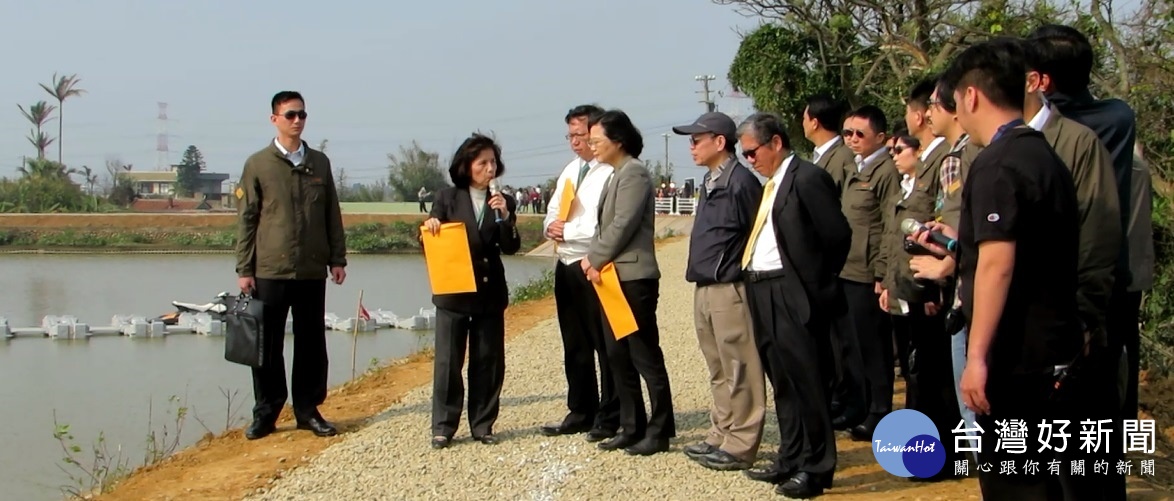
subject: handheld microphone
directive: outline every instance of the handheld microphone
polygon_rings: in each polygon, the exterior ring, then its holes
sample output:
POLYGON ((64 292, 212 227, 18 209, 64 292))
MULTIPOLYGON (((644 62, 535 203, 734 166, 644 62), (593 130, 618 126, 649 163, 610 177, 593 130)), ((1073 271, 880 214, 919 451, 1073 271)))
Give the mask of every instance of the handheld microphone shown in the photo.
POLYGON ((901 224, 901 230, 906 235, 913 235, 922 231, 929 231, 929 239, 934 242, 944 247, 951 252, 955 252, 957 247, 957 241, 944 235, 940 232, 935 230, 932 231, 924 225, 916 220, 911 218, 905 218, 901 224))
MULTIPOLYGON (((488 185, 488 189, 491 197, 499 195, 501 192, 501 188, 500 183, 497 178, 494 178, 489 181, 488 185)), ((495 211, 495 222, 499 223, 503 221, 500 211, 495 211)))

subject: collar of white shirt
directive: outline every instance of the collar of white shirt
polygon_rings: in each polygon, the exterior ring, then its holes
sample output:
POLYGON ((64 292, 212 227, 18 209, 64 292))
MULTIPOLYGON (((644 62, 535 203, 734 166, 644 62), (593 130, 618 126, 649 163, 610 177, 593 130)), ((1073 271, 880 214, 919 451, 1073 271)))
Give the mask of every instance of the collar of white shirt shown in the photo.
POLYGON ((1049 106, 1049 104, 1045 99, 1041 108, 1030 121, 1028 124, 1031 128, 1041 132, 1044 126, 1050 117, 1051 112, 1049 106))
POLYGON ((817 158, 821 157, 825 154, 832 148, 836 145, 837 142, 842 140, 841 136, 836 135, 830 140, 815 148, 815 155, 817 158))
MULTIPOLYGON (((285 156, 292 161, 296 158, 300 160, 304 156, 305 152, 305 147, 304 142, 300 143, 298 149, 292 152, 289 151, 281 145, 279 141, 275 137, 274 143, 278 150, 285 156)), ((295 165, 299 162, 295 162, 294 161, 295 165)))
POLYGON ((935 137, 923 151, 920 156, 920 159, 924 162, 930 154, 942 143, 944 142, 945 138, 942 136, 935 137))
POLYGON ((862 171, 865 165, 869 165, 882 155, 885 155, 889 152, 887 147, 883 146, 866 158, 862 158, 860 154, 854 157, 858 172, 862 171))

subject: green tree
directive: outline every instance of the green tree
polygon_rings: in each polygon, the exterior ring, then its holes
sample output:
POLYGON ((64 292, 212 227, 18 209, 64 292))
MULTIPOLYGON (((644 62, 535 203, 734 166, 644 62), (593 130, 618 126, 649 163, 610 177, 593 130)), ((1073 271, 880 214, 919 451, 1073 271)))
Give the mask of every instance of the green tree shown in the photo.
POLYGON ((389 165, 389 171, 388 184, 397 200, 406 201, 415 201, 419 190, 422 186, 429 192, 433 193, 450 185, 447 173, 440 167, 439 153, 426 151, 414 140, 409 147, 401 146, 399 155, 388 153, 389 165))
POLYGON ((176 170, 176 195, 182 197, 191 197, 199 188, 199 175, 206 167, 202 154, 195 145, 189 145, 185 151, 181 161, 176 170))
POLYGON ((55 139, 47 135, 43 129, 46 124, 53 119, 52 114, 56 106, 49 104, 45 101, 38 101, 29 107, 27 110, 22 106, 18 104, 18 108, 22 114, 32 125, 33 129, 27 137, 28 141, 35 147, 38 159, 44 159, 47 148, 53 143, 55 139))
POLYGON ((58 163, 63 163, 63 154, 62 150, 63 140, 63 109, 64 101, 71 97, 79 96, 86 91, 77 87, 77 85, 80 81, 76 74, 67 76, 63 75, 59 77, 54 73, 51 86, 44 84, 39 84, 43 89, 58 101, 58 113, 59 133, 57 138, 58 148, 58 163))

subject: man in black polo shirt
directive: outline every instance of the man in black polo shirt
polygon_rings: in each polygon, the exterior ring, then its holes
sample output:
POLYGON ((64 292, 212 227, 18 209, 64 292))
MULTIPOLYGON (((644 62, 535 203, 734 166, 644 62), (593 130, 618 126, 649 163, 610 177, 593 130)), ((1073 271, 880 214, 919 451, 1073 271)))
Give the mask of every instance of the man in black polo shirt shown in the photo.
MULTIPOLYGON (((983 499, 1048 499, 1049 483, 1053 493, 1060 489, 1060 477, 1048 474, 1048 465, 1057 455, 1035 443, 1041 421, 1075 418, 1067 402, 1053 400, 1055 373, 1078 355, 1084 343, 1076 307, 1079 222, 1073 181, 1067 168, 1041 133, 1023 125, 1025 59, 1017 40, 997 39, 968 48, 954 59, 943 78, 954 91, 958 121, 976 144, 986 146, 973 161, 963 189, 963 201, 957 237, 963 311, 969 323, 969 348, 960 388, 965 404, 977 413, 978 424, 984 431, 979 462, 993 466, 979 475, 983 499), (1028 439, 1022 450, 999 442, 1008 424, 1024 420, 1028 439), (1013 461, 1015 476, 1003 471, 1004 461, 1013 461), (1036 464, 1036 472, 1023 471, 1028 460, 1036 464)), ((949 236, 953 230, 934 224, 949 236)), ((1063 465, 1061 475, 1069 474, 1068 464, 1063 465)))
POLYGON ((711 425, 704 441, 684 448, 686 454, 708 468, 719 470, 743 470, 754 463, 762 436, 766 405, 764 372, 754 336, 741 271, 741 260, 756 214, 763 188, 753 173, 739 162, 735 154, 736 126, 731 118, 719 112, 710 112, 699 117, 693 124, 673 128, 674 133, 690 136, 691 153, 696 164, 709 168, 704 177, 690 241, 686 280, 696 284, 694 318, 699 344, 709 370, 713 402, 710 414, 711 425))

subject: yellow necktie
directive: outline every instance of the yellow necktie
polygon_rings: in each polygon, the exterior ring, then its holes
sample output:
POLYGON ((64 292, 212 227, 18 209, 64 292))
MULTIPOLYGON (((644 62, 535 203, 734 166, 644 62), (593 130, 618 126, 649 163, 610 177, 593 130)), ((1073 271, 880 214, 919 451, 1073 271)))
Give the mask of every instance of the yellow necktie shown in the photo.
POLYGON ((750 262, 757 239, 766 221, 770 209, 773 204, 774 184, 774 180, 772 179, 765 184, 763 195, 749 239, 742 258, 742 269, 746 269, 750 262))

